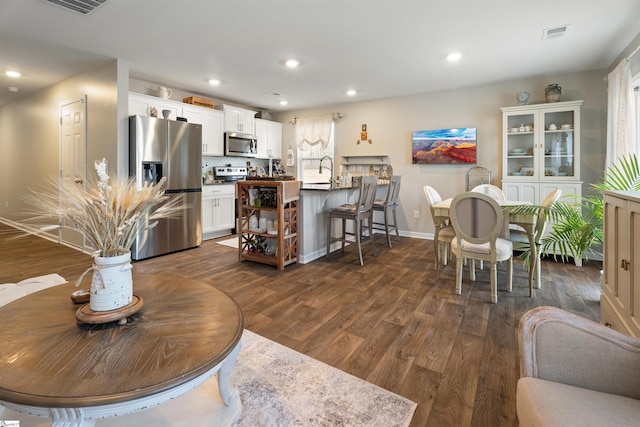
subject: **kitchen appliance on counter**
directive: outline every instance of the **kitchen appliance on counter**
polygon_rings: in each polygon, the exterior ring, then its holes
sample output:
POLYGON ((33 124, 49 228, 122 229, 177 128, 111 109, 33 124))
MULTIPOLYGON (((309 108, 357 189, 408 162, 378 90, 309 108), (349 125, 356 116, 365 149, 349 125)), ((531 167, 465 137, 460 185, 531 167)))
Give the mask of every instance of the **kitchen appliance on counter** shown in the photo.
POLYGON ((228 156, 251 157, 257 157, 257 137, 253 135, 249 134, 234 132, 225 132, 224 137, 225 155, 228 156))
POLYGON ((246 179, 247 175, 247 167, 222 166, 223 167, 214 167, 214 173, 215 179, 228 182, 234 182, 234 181, 246 179))
POLYGON ((182 197, 184 210, 181 216, 177 218, 159 220, 155 227, 138 235, 131 249, 132 259, 139 260, 200 246, 202 242, 202 212, 201 207, 202 199, 201 160, 202 126, 198 124, 141 116, 131 116, 129 121, 130 155, 130 175, 135 176, 137 187, 141 188, 145 182, 158 183, 162 177, 166 177, 165 194, 171 197, 182 197))

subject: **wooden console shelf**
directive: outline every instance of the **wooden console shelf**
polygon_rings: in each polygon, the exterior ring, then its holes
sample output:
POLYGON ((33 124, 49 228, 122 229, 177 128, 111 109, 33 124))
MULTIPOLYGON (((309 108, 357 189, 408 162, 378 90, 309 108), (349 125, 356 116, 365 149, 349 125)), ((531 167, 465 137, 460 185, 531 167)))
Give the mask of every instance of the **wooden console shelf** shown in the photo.
POLYGON ((239 246, 239 261, 247 260, 276 266, 279 270, 283 270, 285 266, 296 262, 298 257, 298 213, 300 181, 273 181, 246 180, 238 182, 238 210, 240 219, 238 232, 239 246), (253 215, 258 222, 266 220, 269 224, 273 224, 271 228, 249 227, 253 215))

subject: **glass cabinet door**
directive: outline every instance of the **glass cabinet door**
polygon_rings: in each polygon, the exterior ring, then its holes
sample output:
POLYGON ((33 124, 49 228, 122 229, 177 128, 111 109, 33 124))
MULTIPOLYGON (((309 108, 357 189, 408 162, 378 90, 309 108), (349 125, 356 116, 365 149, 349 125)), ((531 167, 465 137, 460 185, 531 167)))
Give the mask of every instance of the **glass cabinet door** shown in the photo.
POLYGON ((506 168, 507 176, 512 177, 534 177, 536 172, 535 163, 536 165, 535 134, 536 112, 532 112, 516 113, 507 116, 506 142, 506 168))
POLYGON ((543 143, 544 155, 544 161, 541 167, 542 172, 547 179, 564 179, 561 177, 567 177, 574 178, 576 175, 576 160, 578 156, 574 133, 576 128, 575 111, 573 110, 555 111, 552 110, 543 112, 542 123, 544 123, 544 139, 543 143))

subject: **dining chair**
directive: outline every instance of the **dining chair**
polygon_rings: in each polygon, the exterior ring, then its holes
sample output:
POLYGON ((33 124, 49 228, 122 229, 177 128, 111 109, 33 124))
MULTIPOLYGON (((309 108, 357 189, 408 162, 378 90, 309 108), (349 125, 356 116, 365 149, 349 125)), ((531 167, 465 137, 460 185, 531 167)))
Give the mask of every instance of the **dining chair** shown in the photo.
POLYGON ((368 226, 368 241, 371 243, 373 255, 376 256, 375 241, 373 231, 373 211, 372 207, 375 199, 378 178, 375 176, 363 176, 360 185, 358 199, 355 204, 344 204, 337 207, 326 210, 325 215, 327 223, 327 257, 329 259, 331 243, 335 241, 342 241, 342 252, 347 241, 346 236, 352 236, 356 239, 349 243, 355 243, 357 247, 360 265, 363 265, 362 246, 363 230, 363 222, 366 218, 368 226), (342 219, 342 230, 341 237, 332 237, 332 223, 334 219, 342 219), (353 232, 346 232, 346 220, 350 220, 354 222, 353 232))
POLYGON ((424 185, 423 190, 424 194, 430 209, 431 214, 434 226, 434 241, 435 265, 437 273, 439 273, 441 253, 440 250, 441 245, 443 248, 442 257, 443 265, 447 265, 451 252, 451 243, 455 236, 455 233, 449 220, 447 220, 436 223, 436 219, 434 213, 433 205, 443 200, 442 197, 435 188, 428 185, 424 185))
MULTIPOLYGON (((548 225, 547 212, 544 208, 538 211, 534 233, 535 253, 530 254, 529 262, 535 262, 533 266, 534 270, 533 283, 537 284, 536 288, 539 288, 541 283, 541 241, 548 225)), ((529 242, 527 233, 519 227, 515 229, 510 229, 510 238, 516 250, 529 248, 529 242)), ((547 208, 559 199, 561 195, 561 190, 557 189, 549 193, 542 202, 540 206, 547 208)), ((530 297, 534 293, 531 285, 530 290, 530 297)))
POLYGON ((507 290, 512 291, 513 248, 512 241, 498 237, 503 226, 504 214, 497 201, 485 194, 477 192, 465 192, 455 197, 451 202, 450 217, 456 235, 451 244, 452 250, 456 257, 456 294, 460 295, 462 288, 463 262, 465 258, 471 260, 470 267, 470 280, 475 281, 475 271, 473 259, 490 262, 491 291, 491 303, 497 303, 497 262, 507 261, 507 290))
POLYGON ((373 228, 379 230, 385 230, 388 246, 391 249, 390 228, 395 229, 396 236, 399 241, 399 231, 397 225, 396 209, 398 205, 398 200, 401 181, 401 175, 392 175, 389 180, 389 184, 387 193, 384 199, 375 199, 372 208, 374 212, 376 211, 383 212, 384 218, 384 223, 373 221, 373 228), (390 224, 389 219, 389 213, 391 213, 393 217, 393 224, 390 224))
POLYGON ((481 184, 474 187, 471 191, 476 192, 482 193, 487 195, 498 201, 503 201, 507 199, 503 191, 498 187, 492 184, 481 184))

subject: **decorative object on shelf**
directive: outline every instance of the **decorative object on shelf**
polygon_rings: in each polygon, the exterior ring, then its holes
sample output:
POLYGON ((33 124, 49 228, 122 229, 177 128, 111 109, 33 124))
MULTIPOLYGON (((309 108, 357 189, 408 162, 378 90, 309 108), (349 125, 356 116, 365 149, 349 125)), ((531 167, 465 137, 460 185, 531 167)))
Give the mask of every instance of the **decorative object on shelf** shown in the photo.
MULTIPOLYGON (((28 222, 46 221, 50 223, 62 220, 65 225, 81 233, 94 249, 94 265, 85 271, 76 282, 77 287, 88 272, 93 272, 89 303, 91 312, 113 311, 132 304, 133 292, 131 270, 131 256, 130 249, 137 235, 155 226, 159 219, 175 217, 182 211, 182 198, 178 197, 171 199, 163 193, 164 176, 156 185, 146 182, 141 188, 137 188, 135 179, 124 176, 111 180, 108 174, 106 159, 94 164, 99 179, 90 176, 85 188, 78 184, 78 179, 60 179, 54 178, 49 181, 50 191, 35 191, 23 197, 24 201, 32 207, 28 213, 35 215, 28 222)), ((135 305, 140 307, 141 303, 135 305)))
POLYGON ((155 107, 150 107, 149 114, 150 117, 157 117, 158 113, 157 108, 155 107))
POLYGON ((546 102, 556 102, 560 101, 561 95, 561 87, 557 84, 553 83, 555 84, 549 84, 545 89, 545 98, 546 102))
POLYGON ((170 98, 172 94, 172 90, 163 86, 158 86, 156 94, 159 97, 164 99, 168 99, 170 98))
POLYGON ((171 110, 165 109, 164 110, 163 108, 162 113, 164 119, 169 119, 170 113, 171 115, 171 110))
POLYGON ((526 105, 530 97, 530 93, 528 92, 519 92, 516 94, 516 98, 518 105, 526 105))

